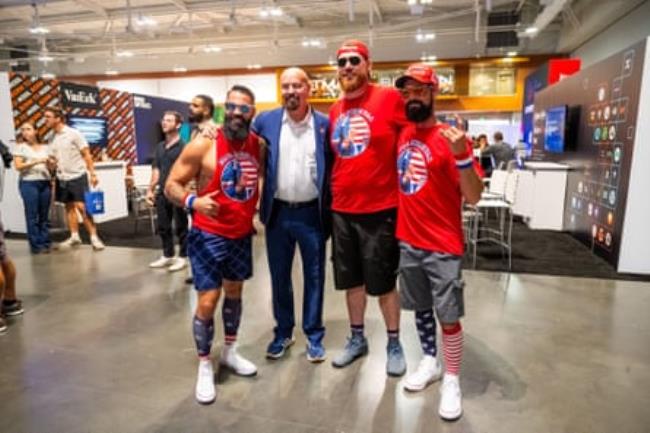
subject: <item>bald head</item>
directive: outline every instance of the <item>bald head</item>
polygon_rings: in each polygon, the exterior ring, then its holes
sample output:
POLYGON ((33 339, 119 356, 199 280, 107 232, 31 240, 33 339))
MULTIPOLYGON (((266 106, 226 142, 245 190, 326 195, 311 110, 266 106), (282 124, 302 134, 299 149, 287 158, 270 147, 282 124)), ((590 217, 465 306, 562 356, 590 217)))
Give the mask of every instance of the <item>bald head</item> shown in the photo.
POLYGON ((308 98, 310 94, 310 83, 308 75, 303 69, 296 67, 291 67, 284 70, 280 76, 281 92, 283 99, 283 105, 292 117, 296 116, 301 118, 293 120, 301 120, 303 116, 307 113, 308 105, 308 98))

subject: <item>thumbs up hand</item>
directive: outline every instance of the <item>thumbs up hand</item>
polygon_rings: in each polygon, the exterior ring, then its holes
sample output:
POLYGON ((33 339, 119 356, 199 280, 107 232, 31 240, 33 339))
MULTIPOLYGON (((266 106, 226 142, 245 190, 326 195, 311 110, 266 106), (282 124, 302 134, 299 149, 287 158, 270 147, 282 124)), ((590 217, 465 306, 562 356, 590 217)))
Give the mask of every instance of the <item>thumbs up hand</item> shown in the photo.
POLYGON ((218 215, 220 205, 217 203, 216 198, 221 192, 218 190, 207 194, 203 196, 197 197, 192 204, 192 208, 196 211, 201 213, 207 216, 214 218, 218 215))

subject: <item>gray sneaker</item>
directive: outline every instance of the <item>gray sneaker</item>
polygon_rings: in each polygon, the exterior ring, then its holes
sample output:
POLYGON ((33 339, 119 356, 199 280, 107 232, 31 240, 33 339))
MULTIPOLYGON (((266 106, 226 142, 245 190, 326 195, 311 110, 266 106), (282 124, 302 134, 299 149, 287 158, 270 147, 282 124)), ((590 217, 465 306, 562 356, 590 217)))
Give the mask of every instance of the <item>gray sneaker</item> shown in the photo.
POLYGON ((395 340, 396 341, 389 341, 387 348, 387 357, 386 370, 388 375, 397 377, 405 374, 407 368, 405 359, 402 347, 399 341, 395 340))
POLYGON ((332 362, 332 365, 337 368, 343 368, 350 364, 355 360, 360 357, 368 354, 368 346, 367 339, 362 336, 353 336, 347 338, 347 342, 343 352, 334 358, 332 362))

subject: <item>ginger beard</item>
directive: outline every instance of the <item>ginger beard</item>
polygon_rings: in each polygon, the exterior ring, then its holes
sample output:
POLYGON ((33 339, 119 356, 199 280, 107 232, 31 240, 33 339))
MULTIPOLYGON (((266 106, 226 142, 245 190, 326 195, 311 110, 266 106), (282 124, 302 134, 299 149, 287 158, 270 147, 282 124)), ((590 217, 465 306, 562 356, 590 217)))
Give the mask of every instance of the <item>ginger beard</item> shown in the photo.
POLYGON ((357 70, 348 70, 344 69, 339 71, 338 76, 338 80, 341 87, 344 92, 353 92, 364 86, 368 81, 368 73, 369 73, 367 69, 357 68, 357 70))

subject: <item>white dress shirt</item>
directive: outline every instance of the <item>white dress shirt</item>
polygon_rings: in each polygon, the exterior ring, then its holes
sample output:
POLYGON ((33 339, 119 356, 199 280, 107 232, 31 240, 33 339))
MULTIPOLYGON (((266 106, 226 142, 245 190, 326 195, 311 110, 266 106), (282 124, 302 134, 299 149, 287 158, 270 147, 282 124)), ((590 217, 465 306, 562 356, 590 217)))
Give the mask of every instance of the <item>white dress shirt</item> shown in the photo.
POLYGON ((277 186, 275 198, 290 202, 301 202, 310 201, 318 198, 316 155, 316 143, 311 108, 305 118, 299 122, 294 122, 289 116, 285 110, 283 115, 279 146, 279 154, 277 172, 277 186))

